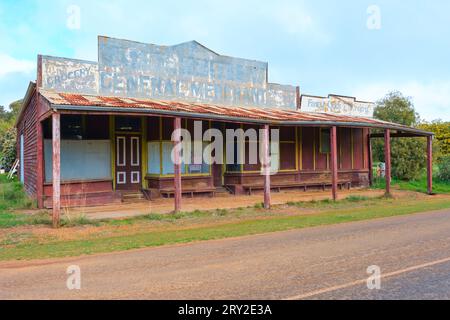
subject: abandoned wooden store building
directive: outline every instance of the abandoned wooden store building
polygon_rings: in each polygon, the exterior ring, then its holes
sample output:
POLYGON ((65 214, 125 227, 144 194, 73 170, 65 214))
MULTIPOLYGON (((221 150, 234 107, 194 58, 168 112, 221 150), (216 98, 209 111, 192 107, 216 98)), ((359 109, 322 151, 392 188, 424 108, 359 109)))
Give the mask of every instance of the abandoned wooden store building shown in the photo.
MULTIPOLYGON (((58 217, 61 206, 98 205, 121 201, 126 194, 142 192, 148 200, 162 196, 174 196, 175 209, 180 210, 182 195, 194 196, 213 195, 216 189, 225 189, 230 193, 243 194, 262 189, 266 206, 270 206, 270 191, 286 188, 330 188, 335 199, 339 187, 368 186, 371 182, 371 138, 384 138, 386 142, 386 175, 390 175, 390 153, 389 142, 391 137, 427 137, 429 190, 431 194, 431 149, 432 133, 372 118, 374 104, 357 100, 352 97, 332 95, 325 97, 300 95, 299 87, 268 83, 268 63, 219 55, 194 41, 172 46, 161 46, 105 37, 98 37, 98 62, 93 62, 38 55, 37 80, 29 85, 17 123, 17 157, 20 161, 18 173, 27 193, 37 199, 38 206, 51 208, 58 217), (177 128, 185 128, 192 132, 194 121, 202 121, 203 131, 213 127, 222 131, 231 128, 248 128, 263 129, 264 137, 269 137, 268 129, 280 128, 279 148, 270 152, 279 154, 275 174, 261 174, 267 168, 259 163, 228 164, 210 163, 175 165, 171 158, 172 146, 180 141, 172 141, 172 131, 177 128)), ((269 156, 269 141, 265 138, 262 146, 263 160, 269 156)), ((248 151, 248 140, 241 145, 248 151)), ((387 193, 391 180, 387 179, 387 193)))

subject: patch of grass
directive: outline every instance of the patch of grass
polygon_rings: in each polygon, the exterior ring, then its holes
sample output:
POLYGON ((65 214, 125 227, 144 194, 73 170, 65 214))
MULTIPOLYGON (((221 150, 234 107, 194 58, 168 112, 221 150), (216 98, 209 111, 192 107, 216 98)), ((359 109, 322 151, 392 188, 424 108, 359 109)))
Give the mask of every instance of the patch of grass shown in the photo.
POLYGON ((257 203, 252 207, 256 209, 260 209, 264 208, 264 203, 260 202, 261 203, 257 203))
POLYGON ((16 178, 9 180, 5 174, 1 174, 0 177, 0 228, 12 227, 22 225, 28 223, 28 216, 24 214, 18 214, 11 212, 11 210, 18 209, 24 209, 33 207, 34 202, 29 199, 25 193, 22 185, 16 178))
POLYGON ((301 201, 299 202, 288 202, 287 205, 292 207, 303 208, 325 209, 330 208, 342 208, 361 205, 359 204, 363 203, 366 205, 374 205, 378 203, 385 198, 381 197, 371 197, 356 195, 351 195, 344 199, 336 201, 334 201, 331 199, 318 200, 314 200, 306 202, 301 201))
MULTIPOLYGON (((397 187, 402 190, 406 190, 410 191, 426 193, 427 191, 427 180, 426 176, 417 180, 409 181, 405 181, 394 179, 393 178, 391 183, 393 187, 397 187)), ((437 180, 439 179, 433 179, 433 192, 439 194, 450 194, 450 183, 437 180)), ((374 180, 373 189, 385 189, 385 178, 379 178, 374 180)))
POLYGON ((60 223, 61 227, 72 227, 76 226, 91 225, 98 226, 103 222, 101 221, 91 220, 86 217, 85 215, 81 214, 80 215, 74 216, 63 216, 60 223))
POLYGON ((51 225, 51 219, 47 211, 43 211, 32 215, 19 213, 9 212, 0 212, 0 228, 9 228, 24 225, 51 225))
POLYGON ((357 202, 366 201, 370 200, 370 198, 366 196, 354 195, 352 195, 345 198, 346 201, 351 202, 357 202))
MULTIPOLYGON (((348 222, 387 217, 450 208, 450 199, 430 198, 432 199, 403 202, 388 199, 362 200, 362 203, 373 203, 374 205, 358 207, 357 209, 346 206, 339 208, 332 208, 315 214, 287 216, 275 216, 269 219, 254 219, 194 228, 161 230, 148 232, 142 231, 136 234, 101 237, 94 235, 87 239, 64 241, 52 241, 44 243, 29 241, 12 243, 8 247, 0 248, 0 260, 60 257, 116 251, 198 241, 257 234, 348 222)), ((349 204, 347 200, 341 202, 349 204)), ((315 205, 321 205, 317 201, 315 205)))
POLYGON ((13 180, 8 180, 5 175, 1 175, 0 184, 0 210, 31 208, 33 206, 34 202, 30 200, 24 192, 22 184, 14 178, 13 180))
POLYGON ((0 210, 0 228, 4 228, 13 227, 21 225, 26 224, 26 216, 23 214, 16 214, 9 212, 1 212, 0 210))

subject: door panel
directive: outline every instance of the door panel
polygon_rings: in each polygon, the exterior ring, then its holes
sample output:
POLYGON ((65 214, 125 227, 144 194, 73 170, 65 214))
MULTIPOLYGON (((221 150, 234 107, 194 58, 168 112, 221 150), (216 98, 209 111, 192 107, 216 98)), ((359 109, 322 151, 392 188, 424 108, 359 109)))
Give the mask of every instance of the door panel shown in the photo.
POLYGON ((116 138, 116 190, 125 190, 136 191, 140 189, 141 185, 141 155, 140 151, 141 145, 140 136, 134 135, 118 135, 116 138))

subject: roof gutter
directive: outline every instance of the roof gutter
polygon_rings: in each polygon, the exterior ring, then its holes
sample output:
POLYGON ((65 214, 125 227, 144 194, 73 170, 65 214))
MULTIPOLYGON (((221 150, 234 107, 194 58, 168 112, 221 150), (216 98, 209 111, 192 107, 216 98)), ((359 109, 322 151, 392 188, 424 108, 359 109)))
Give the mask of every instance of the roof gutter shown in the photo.
POLYGON ((283 121, 260 119, 254 119, 213 114, 209 114, 162 110, 116 107, 82 106, 70 105, 52 105, 52 108, 56 110, 82 111, 109 112, 145 114, 151 114, 165 116, 178 116, 190 118, 222 120, 226 121, 246 123, 266 124, 289 125, 318 126, 332 126, 355 127, 359 127, 385 129, 389 129, 416 134, 418 136, 433 136, 433 133, 410 127, 405 127, 391 123, 381 124, 358 122, 328 121, 283 121))

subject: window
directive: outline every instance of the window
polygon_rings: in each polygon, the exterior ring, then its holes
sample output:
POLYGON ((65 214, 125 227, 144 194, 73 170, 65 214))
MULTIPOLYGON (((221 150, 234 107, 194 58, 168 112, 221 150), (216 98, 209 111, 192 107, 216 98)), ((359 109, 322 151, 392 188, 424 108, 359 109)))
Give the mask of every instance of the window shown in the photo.
POLYGON ((320 131, 320 153, 327 154, 331 152, 330 139, 330 129, 325 129, 321 128, 320 131))
POLYGON ((191 163, 187 165, 187 172, 190 174, 196 174, 209 173, 210 169, 210 165, 206 164, 203 158, 203 152, 205 149, 209 144, 209 142, 203 142, 202 145, 202 163, 194 163, 194 142, 192 142, 191 151, 191 160, 190 158, 191 163))
MULTIPOLYGON (((174 144, 171 140, 171 134, 173 130, 173 119, 169 118, 162 118, 161 121, 159 117, 157 118, 152 118, 147 122, 148 126, 147 130, 148 134, 147 151, 148 154, 147 159, 148 174, 155 175, 174 175, 174 164, 172 160, 172 152, 174 144), (160 124, 162 125, 160 129, 160 124)), ((189 164, 183 162, 180 167, 182 175, 196 175, 201 174, 206 175, 210 174, 210 165, 205 163, 203 156, 203 151, 211 142, 203 142, 202 155, 202 163, 194 164, 194 142, 192 142, 191 149, 191 158, 189 164)), ((190 129, 192 139, 194 137, 193 130, 193 125, 190 126, 188 121, 186 120, 182 122, 182 127, 190 129)), ((209 128, 209 123, 204 121, 202 126, 204 131, 209 128)))

